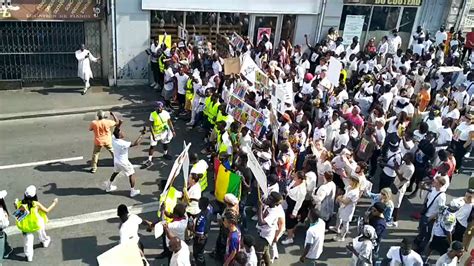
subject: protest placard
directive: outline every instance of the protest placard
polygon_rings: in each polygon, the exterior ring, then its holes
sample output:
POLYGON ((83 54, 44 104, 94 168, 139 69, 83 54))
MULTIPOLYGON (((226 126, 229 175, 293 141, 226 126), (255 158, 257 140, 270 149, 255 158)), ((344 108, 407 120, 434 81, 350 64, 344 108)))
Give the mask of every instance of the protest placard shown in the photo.
POLYGON ((291 82, 286 82, 288 83, 280 84, 275 84, 272 86, 271 99, 272 106, 280 113, 284 113, 288 108, 292 106, 294 97, 293 94, 293 83, 291 82))
POLYGON ((224 61, 224 73, 225 75, 238 74, 240 73, 241 66, 240 64, 240 60, 238 57, 234 57, 232 58, 225 58, 224 61))
POLYGON ((230 97, 228 107, 228 112, 234 119, 242 124, 247 127, 257 135, 259 135, 263 127, 264 117, 262 114, 248 104, 243 101, 238 95, 232 94, 230 97))
POLYGON ((253 83, 255 83, 255 71, 260 70, 259 68, 254 61, 250 56, 251 55, 246 55, 243 60, 241 67, 240 73, 244 75, 246 79, 253 83))
POLYGON ((327 78, 331 83, 333 86, 338 87, 339 85, 339 81, 340 75, 342 68, 342 63, 337 59, 333 57, 331 57, 329 61, 329 65, 327 73, 327 78))
POLYGON ((244 45, 244 40, 241 36, 234 32, 231 38, 231 43, 235 50, 237 50, 241 51, 244 45))
POLYGON ((255 89, 258 91, 262 92, 266 92, 270 89, 268 89, 269 85, 269 78, 266 74, 259 70, 256 70, 255 73, 255 89))
POLYGON ((138 265, 143 265, 141 254, 136 241, 130 240, 115 246, 98 256, 97 257, 97 261, 99 266, 115 266, 138 265))
POLYGON ((265 199, 268 195, 267 177, 266 177, 265 173, 260 164, 253 153, 249 151, 248 156, 248 166, 252 172, 259 186, 263 193, 265 199))

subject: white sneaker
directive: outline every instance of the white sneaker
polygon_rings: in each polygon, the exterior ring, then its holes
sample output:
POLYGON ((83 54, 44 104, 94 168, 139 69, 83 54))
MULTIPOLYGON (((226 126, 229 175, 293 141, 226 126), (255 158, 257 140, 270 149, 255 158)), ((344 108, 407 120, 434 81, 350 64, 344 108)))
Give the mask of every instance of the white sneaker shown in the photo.
POLYGON ((251 220, 256 221, 258 220, 258 216, 256 215, 255 215, 251 217, 251 220))
POLYGON ((33 256, 27 256, 27 260, 28 262, 32 262, 33 260, 33 256))
POLYGON ((153 88, 157 90, 160 89, 160 85, 158 84, 156 84, 153 88))
POLYGON ((113 185, 110 181, 107 181, 103 184, 105 184, 105 188, 106 192, 111 192, 117 190, 117 186, 113 185))
POLYGON ((293 238, 288 238, 284 240, 281 242, 284 246, 285 245, 293 244, 294 241, 293 238))
POLYGON ((134 197, 140 194, 140 190, 132 188, 130 192, 130 197, 134 197))
POLYGON ((339 242, 344 242, 345 240, 345 238, 343 237, 338 236, 334 236, 333 239, 334 241, 339 242))
POLYGON ((389 222, 388 221, 387 226, 392 227, 396 227, 394 228, 398 227, 398 222, 389 222))
POLYGON ((158 84, 155 82, 154 82, 150 84, 150 87, 154 87, 158 84))
POLYGON ((195 123, 192 121, 191 121, 187 123, 186 122, 186 126, 191 126, 195 123))
POLYGON ((330 225, 329 230, 338 234, 340 233, 340 229, 335 227, 336 226, 331 226, 330 225))
POLYGON ((51 238, 49 237, 43 242, 42 243, 44 248, 50 247, 49 246, 51 242, 51 238))

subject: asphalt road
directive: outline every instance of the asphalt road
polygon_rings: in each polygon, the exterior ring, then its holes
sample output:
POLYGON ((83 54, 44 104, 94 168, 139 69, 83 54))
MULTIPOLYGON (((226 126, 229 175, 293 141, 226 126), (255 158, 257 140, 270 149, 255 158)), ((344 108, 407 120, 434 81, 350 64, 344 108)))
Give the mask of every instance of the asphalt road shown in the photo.
MULTIPOLYGON (((93 144, 93 135, 88 130, 88 126, 95 114, 78 115, 6 121, 0 122, 0 137, 2 145, 0 152, 0 166, 11 165, 83 156, 83 160, 15 168, 0 170, 0 188, 8 191, 7 201, 10 208, 15 198, 21 198, 27 185, 33 184, 37 186, 39 201, 46 205, 57 197, 60 203, 49 216, 53 221, 60 218, 67 223, 72 217, 76 218, 72 226, 62 226, 48 231, 52 238, 52 245, 47 249, 36 246, 33 265, 96 265, 97 256, 118 243, 118 220, 113 218, 113 210, 120 204, 139 206, 156 202, 158 195, 157 180, 167 177, 173 162, 161 160, 159 152, 155 157, 155 165, 148 169, 135 168, 138 179, 137 186, 143 194, 132 199, 128 196, 129 192, 128 180, 123 176, 117 178, 118 190, 110 194, 105 194, 102 183, 109 178, 112 172, 112 159, 106 150, 102 152, 97 173, 91 175, 88 171, 93 144), (89 215, 77 216, 90 213, 96 213, 89 215)), ((417 198, 410 201, 405 200, 402 206, 399 228, 389 230, 387 238, 383 243, 380 254, 384 253, 391 245, 396 245, 403 236, 415 236, 417 223, 408 217, 415 209, 421 209, 421 200, 417 198)), ((202 148, 203 133, 186 130, 183 120, 176 123, 177 135, 170 146, 170 154, 177 155, 182 149, 184 140, 192 143, 191 152, 198 151, 202 148)), ((331 242, 332 234, 328 232, 321 261, 322 265, 347 265, 350 257, 345 250, 345 243, 331 242)), ((302 265, 297 263, 304 240, 305 227, 298 227, 295 244, 288 246, 279 245, 280 257, 274 265, 302 265)), ((123 127, 127 139, 133 140, 139 135, 139 131, 148 117, 148 113, 128 113, 121 115, 125 122, 123 127)), ((161 252, 161 241, 155 240, 150 233, 143 231, 142 239, 146 248, 146 255, 152 265, 166 264, 166 261, 155 260, 156 255, 161 252)), ((9 237, 10 244, 15 248, 12 258, 5 261, 4 265, 24 265, 23 242, 21 234, 14 234, 9 237)), ((462 174, 454 177, 448 193, 451 196, 462 196, 467 186, 468 175, 462 174)), ((145 159, 149 141, 146 137, 140 146, 131 148, 129 156, 133 164, 139 165, 145 159)), ((213 227, 206 250, 213 250, 218 228, 213 227)), ((139 216, 152 220, 156 219, 156 213, 149 210, 139 216)), ((369 206, 366 199, 356 211, 361 212, 369 206)), ((207 265, 219 265, 210 258, 207 265)), ((250 233, 255 234, 253 223, 250 224, 250 233)))

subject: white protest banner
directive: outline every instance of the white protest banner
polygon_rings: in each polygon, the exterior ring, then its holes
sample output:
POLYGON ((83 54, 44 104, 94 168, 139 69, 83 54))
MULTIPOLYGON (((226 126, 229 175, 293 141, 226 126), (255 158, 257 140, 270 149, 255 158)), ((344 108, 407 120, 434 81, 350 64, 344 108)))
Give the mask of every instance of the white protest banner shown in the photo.
POLYGON ((360 40, 363 28, 365 17, 364 15, 348 15, 347 14, 346 19, 344 26, 343 37, 342 35, 344 45, 350 45, 352 42, 353 37, 359 37, 359 42, 362 40, 360 40))
POLYGON ((184 150, 186 151, 184 155, 183 166, 182 166, 184 181, 184 186, 183 190, 187 190, 187 183, 189 174, 190 164, 188 149, 186 148, 187 146, 185 140, 184 143, 184 150))
POLYGON ((178 26, 178 38, 182 40, 187 41, 188 35, 188 31, 182 27, 180 26, 178 26))
POLYGON ((252 152, 250 152, 246 155, 248 155, 248 166, 252 172, 256 180, 263 193, 264 198, 268 197, 268 193, 267 178, 261 166, 255 156, 252 152))
POLYGON ((327 78, 331 83, 332 85, 336 87, 339 86, 339 81, 340 75, 342 68, 342 63, 337 59, 333 57, 331 57, 329 61, 329 66, 327 72, 327 78))
POLYGON ((463 71, 463 69, 459 67, 453 66, 441 66, 443 67, 439 67, 439 69, 440 73, 444 73, 457 72, 463 71))
POLYGON ((189 143, 184 149, 181 153, 176 159, 169 174, 165 187, 161 195, 165 195, 165 199, 167 194, 170 187, 179 173, 184 162, 186 156, 191 145, 191 143, 189 143))
POLYGON ((116 266, 139 265, 143 265, 141 254, 136 241, 131 240, 121 244, 115 246, 98 256, 97 255, 98 266, 116 266))
POLYGON ((251 55, 246 55, 243 60, 241 67, 240 73, 244 75, 246 79, 253 83, 255 83, 255 71, 260 70, 259 68, 250 56, 251 55))
POLYGON ((293 102, 294 95, 293 94, 293 83, 291 82, 286 82, 288 83, 280 84, 274 84, 272 87, 271 99, 272 107, 276 109, 279 113, 284 113, 288 108, 292 106, 293 102))

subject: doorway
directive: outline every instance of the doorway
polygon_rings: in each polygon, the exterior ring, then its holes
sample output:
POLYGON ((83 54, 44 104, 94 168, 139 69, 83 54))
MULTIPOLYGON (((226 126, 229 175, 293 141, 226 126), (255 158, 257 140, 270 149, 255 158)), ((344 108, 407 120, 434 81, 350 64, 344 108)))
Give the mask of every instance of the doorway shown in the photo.
POLYGON ((273 49, 279 43, 281 36, 282 22, 283 20, 282 15, 275 15, 255 14, 250 15, 249 33, 249 37, 253 40, 254 45, 258 45, 258 43, 265 34, 269 37, 270 41, 273 45, 273 49))

